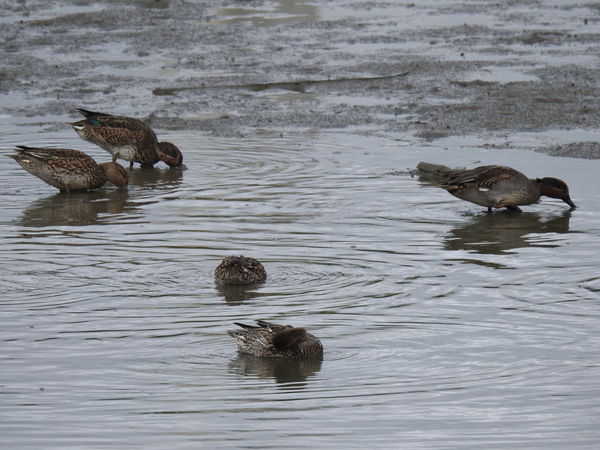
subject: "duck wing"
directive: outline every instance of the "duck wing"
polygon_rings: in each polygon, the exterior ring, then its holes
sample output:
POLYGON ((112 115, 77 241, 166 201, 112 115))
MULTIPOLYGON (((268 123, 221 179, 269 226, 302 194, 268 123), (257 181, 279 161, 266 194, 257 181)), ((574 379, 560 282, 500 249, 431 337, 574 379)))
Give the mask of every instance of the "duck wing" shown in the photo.
POLYGON ((442 185, 446 189, 454 187, 463 187, 468 184, 474 184, 479 188, 489 189, 502 180, 510 180, 521 173, 509 167, 496 165, 490 165, 488 166, 483 166, 468 170, 453 170, 447 173, 442 185))
POLYGON ((17 148, 20 155, 25 155, 39 160, 48 161, 60 159, 82 160, 87 159, 91 159, 91 157, 80 151, 72 149, 51 148, 33 147, 18 145, 17 148))

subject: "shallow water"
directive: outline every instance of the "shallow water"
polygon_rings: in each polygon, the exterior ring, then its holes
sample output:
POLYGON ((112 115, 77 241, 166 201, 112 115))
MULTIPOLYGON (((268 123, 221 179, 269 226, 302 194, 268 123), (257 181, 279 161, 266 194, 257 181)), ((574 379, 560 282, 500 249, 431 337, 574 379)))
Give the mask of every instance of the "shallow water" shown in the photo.
MULTIPOLYGON (((449 152, 443 142, 423 148, 383 139, 321 133, 258 133, 249 139, 206 139, 194 133, 172 132, 167 137, 184 148, 188 171, 133 169, 127 192, 108 187, 88 194, 63 195, 21 170, 11 159, 2 158, 0 285, 2 289, 2 439, 13 448, 192 448, 346 447, 466 448, 584 448, 598 441, 599 318, 600 203, 594 189, 600 162, 547 157, 533 152, 466 149, 449 152), (562 202, 546 199, 519 214, 489 214, 405 173, 421 159, 468 166, 496 162, 516 166, 532 176, 564 174, 579 208, 571 212, 562 202), (260 318, 306 326, 323 341, 326 351, 323 361, 298 362, 263 361, 237 354, 234 342, 226 333, 234 320, 248 322, 260 318), (214 284, 212 273, 222 256, 239 253, 259 258, 270 273, 267 283, 247 290, 226 290, 214 284)), ((37 135, 26 127, 13 127, 4 134, 11 142, 68 146, 78 141, 68 131, 37 135)), ((101 161, 108 155, 86 142, 76 145, 101 161)))
MULTIPOLYGON (((104 162, 110 157, 104 151, 77 138, 62 122, 73 119, 75 105, 151 118, 160 136, 181 146, 188 170, 132 170, 126 192, 109 186, 94 192, 64 195, 22 170, 13 160, 0 156, 0 367, 0 445, 9 449, 384 448, 430 449, 449 448, 597 449, 600 384, 600 200, 597 193, 600 161, 551 157, 530 150, 600 140, 591 118, 559 97, 564 71, 551 78, 536 69, 575 64, 596 68, 595 41, 580 38, 598 32, 597 7, 558 0, 539 3, 422 2, 401 4, 377 2, 252 2, 205 9, 207 2, 136 1, 131 8, 152 9, 160 39, 141 32, 156 25, 137 10, 111 16, 113 3, 15 2, 0 12, 0 24, 22 23, 7 38, 7 57, 30 68, 3 69, 8 80, 0 95, 0 147, 4 153, 19 144, 77 148, 104 162), (558 200, 545 199, 520 214, 486 213, 409 174, 421 160, 466 167, 497 163, 513 166, 531 176, 559 176, 569 184, 576 211, 558 200), (493 121, 493 127, 468 136, 464 123, 441 112, 444 139, 423 105, 470 107, 468 95, 445 91, 456 83, 501 86, 541 79, 557 91, 527 112, 551 111, 535 126, 493 121), (322 340, 326 352, 322 361, 264 361, 239 354, 227 331, 237 321, 250 323, 258 318, 305 326, 322 340), (260 259, 269 273, 266 283, 248 288, 226 288, 215 284, 212 272, 224 256, 242 254, 260 259), (412 71, 405 85, 378 88, 374 83, 323 89, 280 81, 379 78, 412 71), (445 62, 478 63, 437 79, 435 71, 448 72, 445 62), (548 99, 576 112, 557 121, 548 99), (411 55, 435 60, 435 65, 403 67, 411 55), (246 119, 251 113, 263 116, 260 129, 246 119), (301 120, 306 110, 325 123, 301 120), (417 123, 433 132, 421 140, 417 123), (398 64, 380 70, 372 65, 382 61, 398 64), (173 95, 152 92, 190 87, 173 95), (390 127, 390 121, 409 124, 406 129, 390 127), (360 107, 390 106, 367 112, 360 107)), ((582 104, 595 112, 593 83, 582 104)), ((508 96, 504 113, 518 99, 508 96)), ((486 116, 482 104, 474 114, 486 116)))

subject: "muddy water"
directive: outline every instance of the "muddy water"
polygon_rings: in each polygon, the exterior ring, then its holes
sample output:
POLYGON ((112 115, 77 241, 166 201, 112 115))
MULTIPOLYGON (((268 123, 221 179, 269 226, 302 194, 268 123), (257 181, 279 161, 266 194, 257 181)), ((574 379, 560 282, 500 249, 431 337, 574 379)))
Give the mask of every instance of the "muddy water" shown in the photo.
MULTIPOLYGON (((593 189, 600 162, 557 158, 515 150, 502 153, 501 160, 533 175, 558 175, 568 164, 573 200, 581 207, 571 212, 560 201, 548 200, 526 208, 522 215, 488 214, 404 173, 421 159, 446 162, 457 159, 445 146, 414 147, 383 139, 319 133, 258 134, 248 139, 207 139, 181 131, 167 136, 186 150, 188 171, 133 171, 128 192, 107 188, 88 194, 62 195, 24 172, 7 158, 0 161, 5 186, 1 195, 2 379, 2 439, 13 448, 92 448, 305 447, 333 448, 362 446, 389 448, 401 441, 406 448, 474 447, 583 448, 597 441, 599 342, 597 338, 600 251, 599 200, 593 189), (233 321, 251 321, 260 317, 306 326, 323 340, 326 351, 323 361, 298 363, 259 360, 238 355, 233 341, 225 332, 233 321), (259 258, 269 271, 267 284, 247 290, 223 290, 214 284, 212 272, 222 256, 241 253, 259 258)), ((498 151, 464 148, 459 158, 466 164, 498 162, 498 151)), ((74 142, 68 131, 43 137, 58 146, 74 142)), ((25 127, 22 135, 7 133, 13 141, 35 143, 25 127)), ((83 142, 78 146, 102 160, 103 151, 83 142)))

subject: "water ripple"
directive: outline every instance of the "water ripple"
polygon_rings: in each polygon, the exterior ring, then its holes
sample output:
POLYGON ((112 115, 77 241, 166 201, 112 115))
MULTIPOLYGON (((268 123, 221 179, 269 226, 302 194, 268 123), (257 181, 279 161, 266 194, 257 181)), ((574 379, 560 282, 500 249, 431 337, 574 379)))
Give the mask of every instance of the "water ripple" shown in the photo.
MULTIPOLYGON (((494 430, 480 426, 486 420, 513 431, 515 441, 531 433, 559 436, 543 428, 548 423, 574 432, 571 416, 596 416, 598 328, 598 200, 588 188, 597 172, 584 165, 572 188, 586 208, 568 212, 556 203, 533 205, 520 215, 486 214, 479 208, 454 199, 440 189, 419 183, 404 170, 422 159, 444 159, 445 150, 402 147, 389 141, 335 136, 271 135, 239 140, 199 139, 192 135, 172 133, 185 150, 187 171, 132 169, 129 190, 101 189, 93 193, 63 196, 4 160, 0 166, 7 179, 0 230, 0 287, 4 293, 1 328, 4 402, 13 412, 9 426, 33 433, 49 437, 66 423, 82 432, 69 434, 71 440, 94 431, 90 423, 107 425, 117 437, 128 436, 132 427, 145 433, 139 444, 149 448, 167 447, 169 433, 188 433, 191 428, 219 444, 231 431, 226 424, 260 424, 232 434, 235 440, 261 442, 292 420, 308 429, 287 431, 309 445, 335 433, 356 436, 360 445, 373 445, 373 434, 399 433, 417 447, 440 442, 456 430, 468 430, 459 444, 489 442, 494 430), (326 353, 319 361, 262 360, 238 354, 236 342, 225 332, 236 322, 252 323, 257 318, 303 326, 322 340, 326 353), (266 283, 231 288, 215 283, 213 271, 224 256, 242 254, 260 259, 268 271, 266 283), (411 434, 425 423, 431 431, 427 438, 411 434)), ((507 150, 507 163, 556 168, 554 160, 538 153, 528 162, 507 150)), ((482 164, 498 157, 481 152, 482 164)))

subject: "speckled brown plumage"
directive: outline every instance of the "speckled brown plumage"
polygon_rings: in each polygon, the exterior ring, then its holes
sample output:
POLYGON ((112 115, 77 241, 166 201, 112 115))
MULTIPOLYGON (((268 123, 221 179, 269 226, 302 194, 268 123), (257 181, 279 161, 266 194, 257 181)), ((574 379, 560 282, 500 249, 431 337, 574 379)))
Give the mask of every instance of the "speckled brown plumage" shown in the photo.
POLYGON ((280 325, 261 320, 257 321, 258 326, 252 326, 235 322, 242 329, 238 330, 229 330, 228 333, 237 340, 239 352, 250 354, 259 357, 275 357, 298 358, 321 357, 323 353, 323 348, 321 342, 313 335, 307 332, 305 328, 293 327, 289 325, 280 325))
POLYGON ((131 167, 135 161, 143 166, 152 166, 162 159, 170 166, 180 166, 182 162, 182 154, 176 146, 167 142, 159 143, 153 130, 143 122, 137 119, 128 117, 111 115, 82 109, 77 110, 85 116, 84 120, 68 123, 82 138, 99 146, 113 155, 113 163, 119 158, 129 161, 131 167), (159 145, 164 145, 160 150, 159 145))
POLYGON ((126 186, 128 182, 127 171, 117 163, 112 162, 97 164, 93 158, 82 152, 71 149, 42 148, 22 146, 17 146, 17 154, 7 156, 17 161, 25 170, 64 192, 87 190, 97 188, 109 181, 118 186, 126 186))
POLYGON ((225 257, 215 270, 214 275, 218 282, 225 284, 250 284, 263 282, 266 280, 267 274, 262 264, 257 259, 241 256, 231 256, 225 257))
POLYGON ((444 166, 422 162, 417 167, 421 172, 433 177, 438 181, 440 186, 456 197, 486 207, 490 211, 494 208, 504 208, 519 210, 518 206, 531 204, 537 202, 542 195, 560 199, 574 208, 575 204, 570 199, 568 187, 562 180, 548 177, 539 179, 530 179, 520 172, 510 167, 495 165, 483 166, 467 170, 454 170, 444 166))

